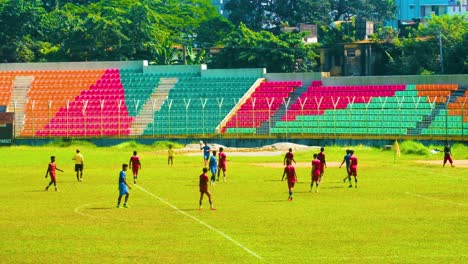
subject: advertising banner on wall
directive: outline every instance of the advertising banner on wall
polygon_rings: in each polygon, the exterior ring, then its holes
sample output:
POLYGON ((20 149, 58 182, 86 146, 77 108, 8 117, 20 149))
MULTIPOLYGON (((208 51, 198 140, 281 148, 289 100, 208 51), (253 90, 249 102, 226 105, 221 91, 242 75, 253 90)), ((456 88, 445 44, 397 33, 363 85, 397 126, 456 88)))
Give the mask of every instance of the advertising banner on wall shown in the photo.
POLYGON ((13 127, 14 113, 2 112, 0 112, 0 146, 9 146, 12 144, 13 140, 13 127))

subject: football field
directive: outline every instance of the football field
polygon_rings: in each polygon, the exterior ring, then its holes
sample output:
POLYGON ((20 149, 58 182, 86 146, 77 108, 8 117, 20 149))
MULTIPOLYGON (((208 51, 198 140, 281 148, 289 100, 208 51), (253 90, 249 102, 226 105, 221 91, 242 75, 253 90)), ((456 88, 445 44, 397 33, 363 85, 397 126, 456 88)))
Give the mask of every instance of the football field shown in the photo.
POLYGON ((206 196, 203 202, 203 210, 198 209, 199 190, 197 181, 203 166, 202 154, 188 153, 177 145, 174 166, 167 166, 166 147, 126 144, 110 147, 97 147, 87 144, 68 146, 53 145, 37 147, 24 146, 0 148, 2 184, 0 208, 0 263, 455 263, 468 263, 468 148, 460 144, 452 148, 456 167, 442 167, 442 154, 416 155, 404 154, 394 161, 394 152, 362 146, 352 147, 358 159, 359 188, 348 188, 348 182, 344 183, 345 168, 338 168, 348 147, 326 147, 325 152, 328 165, 318 193, 310 192, 310 162, 316 150, 295 151, 296 167, 299 182, 295 185, 293 202, 288 201, 287 181, 281 182, 283 154, 268 155, 252 152, 248 155, 235 154, 228 146, 225 150, 228 158, 228 177, 226 182, 220 181, 210 188, 217 211, 211 211, 206 196), (118 193, 118 177, 122 163, 128 163, 133 151, 137 149, 142 165, 137 186, 131 183, 131 168, 126 174, 131 187, 129 203, 130 208, 116 208, 118 193), (59 192, 53 190, 43 191, 49 180, 44 178, 51 155, 55 155, 57 166, 65 172, 57 172, 59 192), (72 157, 77 147, 85 157, 84 182, 77 182, 72 157))

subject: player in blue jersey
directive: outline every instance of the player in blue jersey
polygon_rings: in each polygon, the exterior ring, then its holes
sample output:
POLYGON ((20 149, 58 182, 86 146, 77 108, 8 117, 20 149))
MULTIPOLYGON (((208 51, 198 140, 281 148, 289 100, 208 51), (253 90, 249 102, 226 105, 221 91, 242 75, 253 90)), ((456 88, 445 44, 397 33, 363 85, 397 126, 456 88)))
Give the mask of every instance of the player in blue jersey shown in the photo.
POLYGON ((212 175, 210 179, 211 186, 212 185, 214 185, 216 180, 216 175, 218 166, 217 161, 217 152, 215 149, 213 152, 212 150, 212 155, 209 160, 209 167, 212 175))
POLYGON ((128 168, 128 164, 123 164, 122 166, 122 170, 119 174, 119 195, 117 204, 117 208, 121 208, 120 205, 122 197, 123 196, 125 195, 125 198, 123 206, 124 208, 128 208, 127 204, 129 196, 129 189, 131 189, 126 180, 126 172, 128 168))
POLYGON ((346 151, 346 155, 344 157, 342 162, 339 167, 340 169, 344 163, 346 163, 346 167, 347 175, 343 180, 343 182, 346 182, 346 179, 350 179, 348 180, 351 181, 351 179, 349 175, 350 169, 350 158, 351 156, 350 151, 348 148, 346 151))
POLYGON ((203 152, 204 162, 205 167, 207 166, 210 155, 211 149, 207 142, 202 142, 201 140, 200 145, 200 150, 204 151, 203 152))

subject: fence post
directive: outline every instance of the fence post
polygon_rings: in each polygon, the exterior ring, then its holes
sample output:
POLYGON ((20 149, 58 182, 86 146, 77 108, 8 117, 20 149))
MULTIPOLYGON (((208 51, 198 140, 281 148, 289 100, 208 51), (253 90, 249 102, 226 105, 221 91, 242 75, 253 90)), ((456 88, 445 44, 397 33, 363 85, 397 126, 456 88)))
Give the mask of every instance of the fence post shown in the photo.
POLYGON ((48 125, 49 123, 48 136, 50 139, 51 135, 51 131, 50 124, 51 126, 50 117, 50 113, 52 105, 52 100, 48 100, 48 125))
MULTIPOLYGON (((302 101, 301 97, 298 97, 301 108, 301 115, 304 116, 304 107, 308 99, 308 97, 305 97, 305 99, 306 100, 302 101)), ((303 136, 304 132, 304 121, 305 121, 303 117, 302 119, 302 133, 301 133, 303 136)))
POLYGON ((69 135, 69 106, 70 100, 67 100, 66 109, 66 136, 68 139, 69 135))
MULTIPOLYGON (((320 117, 319 113, 320 111, 320 107, 323 100, 323 96, 321 96, 319 101, 318 99, 317 101, 317 97, 314 97, 315 102, 317 106, 317 114, 316 112, 317 117, 319 117, 320 117)), ((321 123, 319 119, 320 118, 317 118, 317 126, 316 124, 317 128, 317 131, 321 130, 320 129, 320 125, 321 123)))
POLYGON ((205 107, 208 99, 206 98, 204 98, 204 101, 200 96, 200 100, 202 108, 202 119, 203 117, 202 124, 203 124, 202 131, 203 131, 202 134, 205 135, 205 107))
MULTIPOLYGON (((290 100, 292 98, 288 97, 287 99, 287 101, 285 97, 282 98, 283 102, 283 103, 285 107, 285 112, 286 120, 289 121, 288 118, 288 111, 287 111, 289 106, 290 100)), ((289 128, 289 126, 287 125, 286 128, 286 137, 288 136, 289 128)), ((287 121, 286 124, 287 124, 289 123, 287 121)))
POLYGON ((347 96, 348 102, 348 103, 350 106, 350 112, 349 116, 350 118, 349 123, 352 123, 352 113, 355 100, 356 96, 352 96, 352 99, 351 101, 350 99, 351 97, 349 96, 347 96))
POLYGON ((100 113, 101 117, 100 115, 100 132, 102 138, 104 135, 104 127, 103 114, 105 101, 103 98, 100 102, 100 111, 101 109, 100 113))
POLYGON ((86 115, 86 111, 88 103, 88 100, 83 100, 83 105, 82 112, 84 124, 84 137, 88 136, 87 135, 87 126, 86 115))

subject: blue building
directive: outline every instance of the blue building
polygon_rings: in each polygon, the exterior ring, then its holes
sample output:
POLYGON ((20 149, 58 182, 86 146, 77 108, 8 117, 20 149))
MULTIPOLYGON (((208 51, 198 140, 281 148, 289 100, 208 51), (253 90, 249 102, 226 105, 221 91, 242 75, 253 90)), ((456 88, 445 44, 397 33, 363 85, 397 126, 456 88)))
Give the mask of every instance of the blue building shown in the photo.
POLYGON ((220 14, 226 17, 227 17, 227 14, 224 9, 224 5, 226 1, 229 1, 227 0, 212 0, 211 2, 217 9, 220 14))
POLYGON ((392 25, 395 26, 397 25, 398 21, 406 21, 416 19, 421 19, 429 17, 432 15, 442 15, 447 14, 451 15, 458 14, 468 14, 468 0, 395 0, 397 6, 397 10, 396 14, 395 21, 392 21, 392 25))

